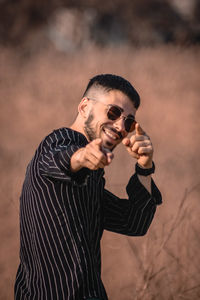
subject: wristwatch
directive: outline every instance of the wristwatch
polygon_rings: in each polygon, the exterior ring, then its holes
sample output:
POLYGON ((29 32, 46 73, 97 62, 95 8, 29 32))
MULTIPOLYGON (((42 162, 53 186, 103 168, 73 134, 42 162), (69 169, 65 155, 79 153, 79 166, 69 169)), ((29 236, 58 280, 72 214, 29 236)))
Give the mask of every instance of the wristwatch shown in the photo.
POLYGON ((136 163, 135 168, 135 170, 136 174, 144 176, 147 176, 155 172, 155 165, 153 161, 152 163, 152 167, 147 169, 143 168, 142 169, 138 163, 136 163))

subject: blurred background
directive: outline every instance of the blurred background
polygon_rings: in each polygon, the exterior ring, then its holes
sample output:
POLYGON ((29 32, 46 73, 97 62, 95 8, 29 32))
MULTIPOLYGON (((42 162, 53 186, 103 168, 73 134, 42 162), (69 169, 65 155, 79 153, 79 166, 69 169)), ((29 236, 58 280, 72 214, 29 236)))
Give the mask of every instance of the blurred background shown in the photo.
MULTIPOLYGON (((163 195, 163 205, 159 207, 149 231, 145 237, 127 237, 108 232, 104 233, 102 243, 103 264, 102 269, 103 280, 109 296, 109 300, 171 300, 184 299, 193 300, 200 299, 200 236, 199 232, 200 194, 200 161, 199 157, 200 137, 200 114, 200 1, 196 0, 84 0, 20 0, 16 1, 0 0, 0 127, 1 133, 0 156, 0 191, 1 195, 0 208, 0 233, 1 243, 0 266, 0 300, 13 299, 13 287, 19 260, 19 198, 26 168, 42 138, 56 128, 70 125, 76 116, 77 107, 89 79, 98 73, 111 73, 121 75, 130 81, 141 95, 141 107, 137 114, 137 118, 154 143, 156 170, 154 178, 163 195)), ((107 188, 119 196, 126 198, 125 188, 135 164, 120 144, 115 153, 115 158, 111 166, 106 169, 107 188)))

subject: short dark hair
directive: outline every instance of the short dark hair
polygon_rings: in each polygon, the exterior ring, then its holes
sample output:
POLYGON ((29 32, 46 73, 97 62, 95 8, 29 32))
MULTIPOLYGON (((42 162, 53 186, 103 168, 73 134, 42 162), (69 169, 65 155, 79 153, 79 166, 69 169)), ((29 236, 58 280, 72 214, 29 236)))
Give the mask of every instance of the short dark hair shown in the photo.
POLYGON ((87 93, 91 87, 103 87, 105 91, 110 92, 108 91, 114 90, 118 90, 122 92, 129 97, 132 102, 137 110, 140 104, 140 97, 138 93, 129 81, 120 76, 111 74, 100 74, 102 75, 97 75, 92 78, 91 78, 83 95, 84 98, 87 94, 87 93))

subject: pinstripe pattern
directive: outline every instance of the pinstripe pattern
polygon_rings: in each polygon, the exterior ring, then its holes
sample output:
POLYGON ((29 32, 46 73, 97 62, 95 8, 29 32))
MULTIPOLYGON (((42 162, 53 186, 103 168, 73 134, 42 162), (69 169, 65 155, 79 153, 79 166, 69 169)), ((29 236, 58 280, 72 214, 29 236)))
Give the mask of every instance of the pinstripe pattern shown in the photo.
POLYGON ((89 298, 99 298, 103 300, 108 299, 101 279, 101 265, 100 242, 104 229, 128 235, 141 235, 145 234, 153 218, 156 209, 156 205, 161 203, 161 195, 152 180, 153 196, 152 198, 138 180, 136 175, 132 176, 127 187, 127 192, 129 196, 129 201, 118 198, 104 189, 105 181, 103 177, 104 171, 100 169, 96 171, 85 169, 73 174, 70 171, 70 158, 75 151, 87 144, 87 140, 82 134, 66 128, 61 128, 48 135, 41 143, 27 169, 20 200, 20 261, 15 284, 15 299, 56 300, 81 300, 89 298))

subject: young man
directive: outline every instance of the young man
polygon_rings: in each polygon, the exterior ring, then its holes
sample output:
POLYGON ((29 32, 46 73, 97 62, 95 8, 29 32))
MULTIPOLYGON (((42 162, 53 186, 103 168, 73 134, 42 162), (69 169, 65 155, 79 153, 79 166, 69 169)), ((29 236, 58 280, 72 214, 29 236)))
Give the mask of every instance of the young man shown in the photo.
POLYGON ((161 204, 161 195, 150 176, 154 172, 153 149, 150 139, 135 120, 135 115, 140 103, 139 95, 130 83, 121 77, 109 74, 95 76, 90 81, 78 107, 78 116, 70 128, 62 128, 54 131, 42 141, 27 169, 26 175, 20 200, 20 262, 15 285, 15 299, 58 300, 108 299, 101 278, 101 264, 100 241, 104 229, 131 236, 144 235, 149 228, 158 204, 161 204), (104 167, 109 165, 114 158, 113 150, 121 141, 126 147, 128 154, 137 159, 136 172, 131 178, 127 186, 128 201, 124 199, 120 199, 105 189, 104 167), (131 132, 130 137, 126 137, 131 132))

